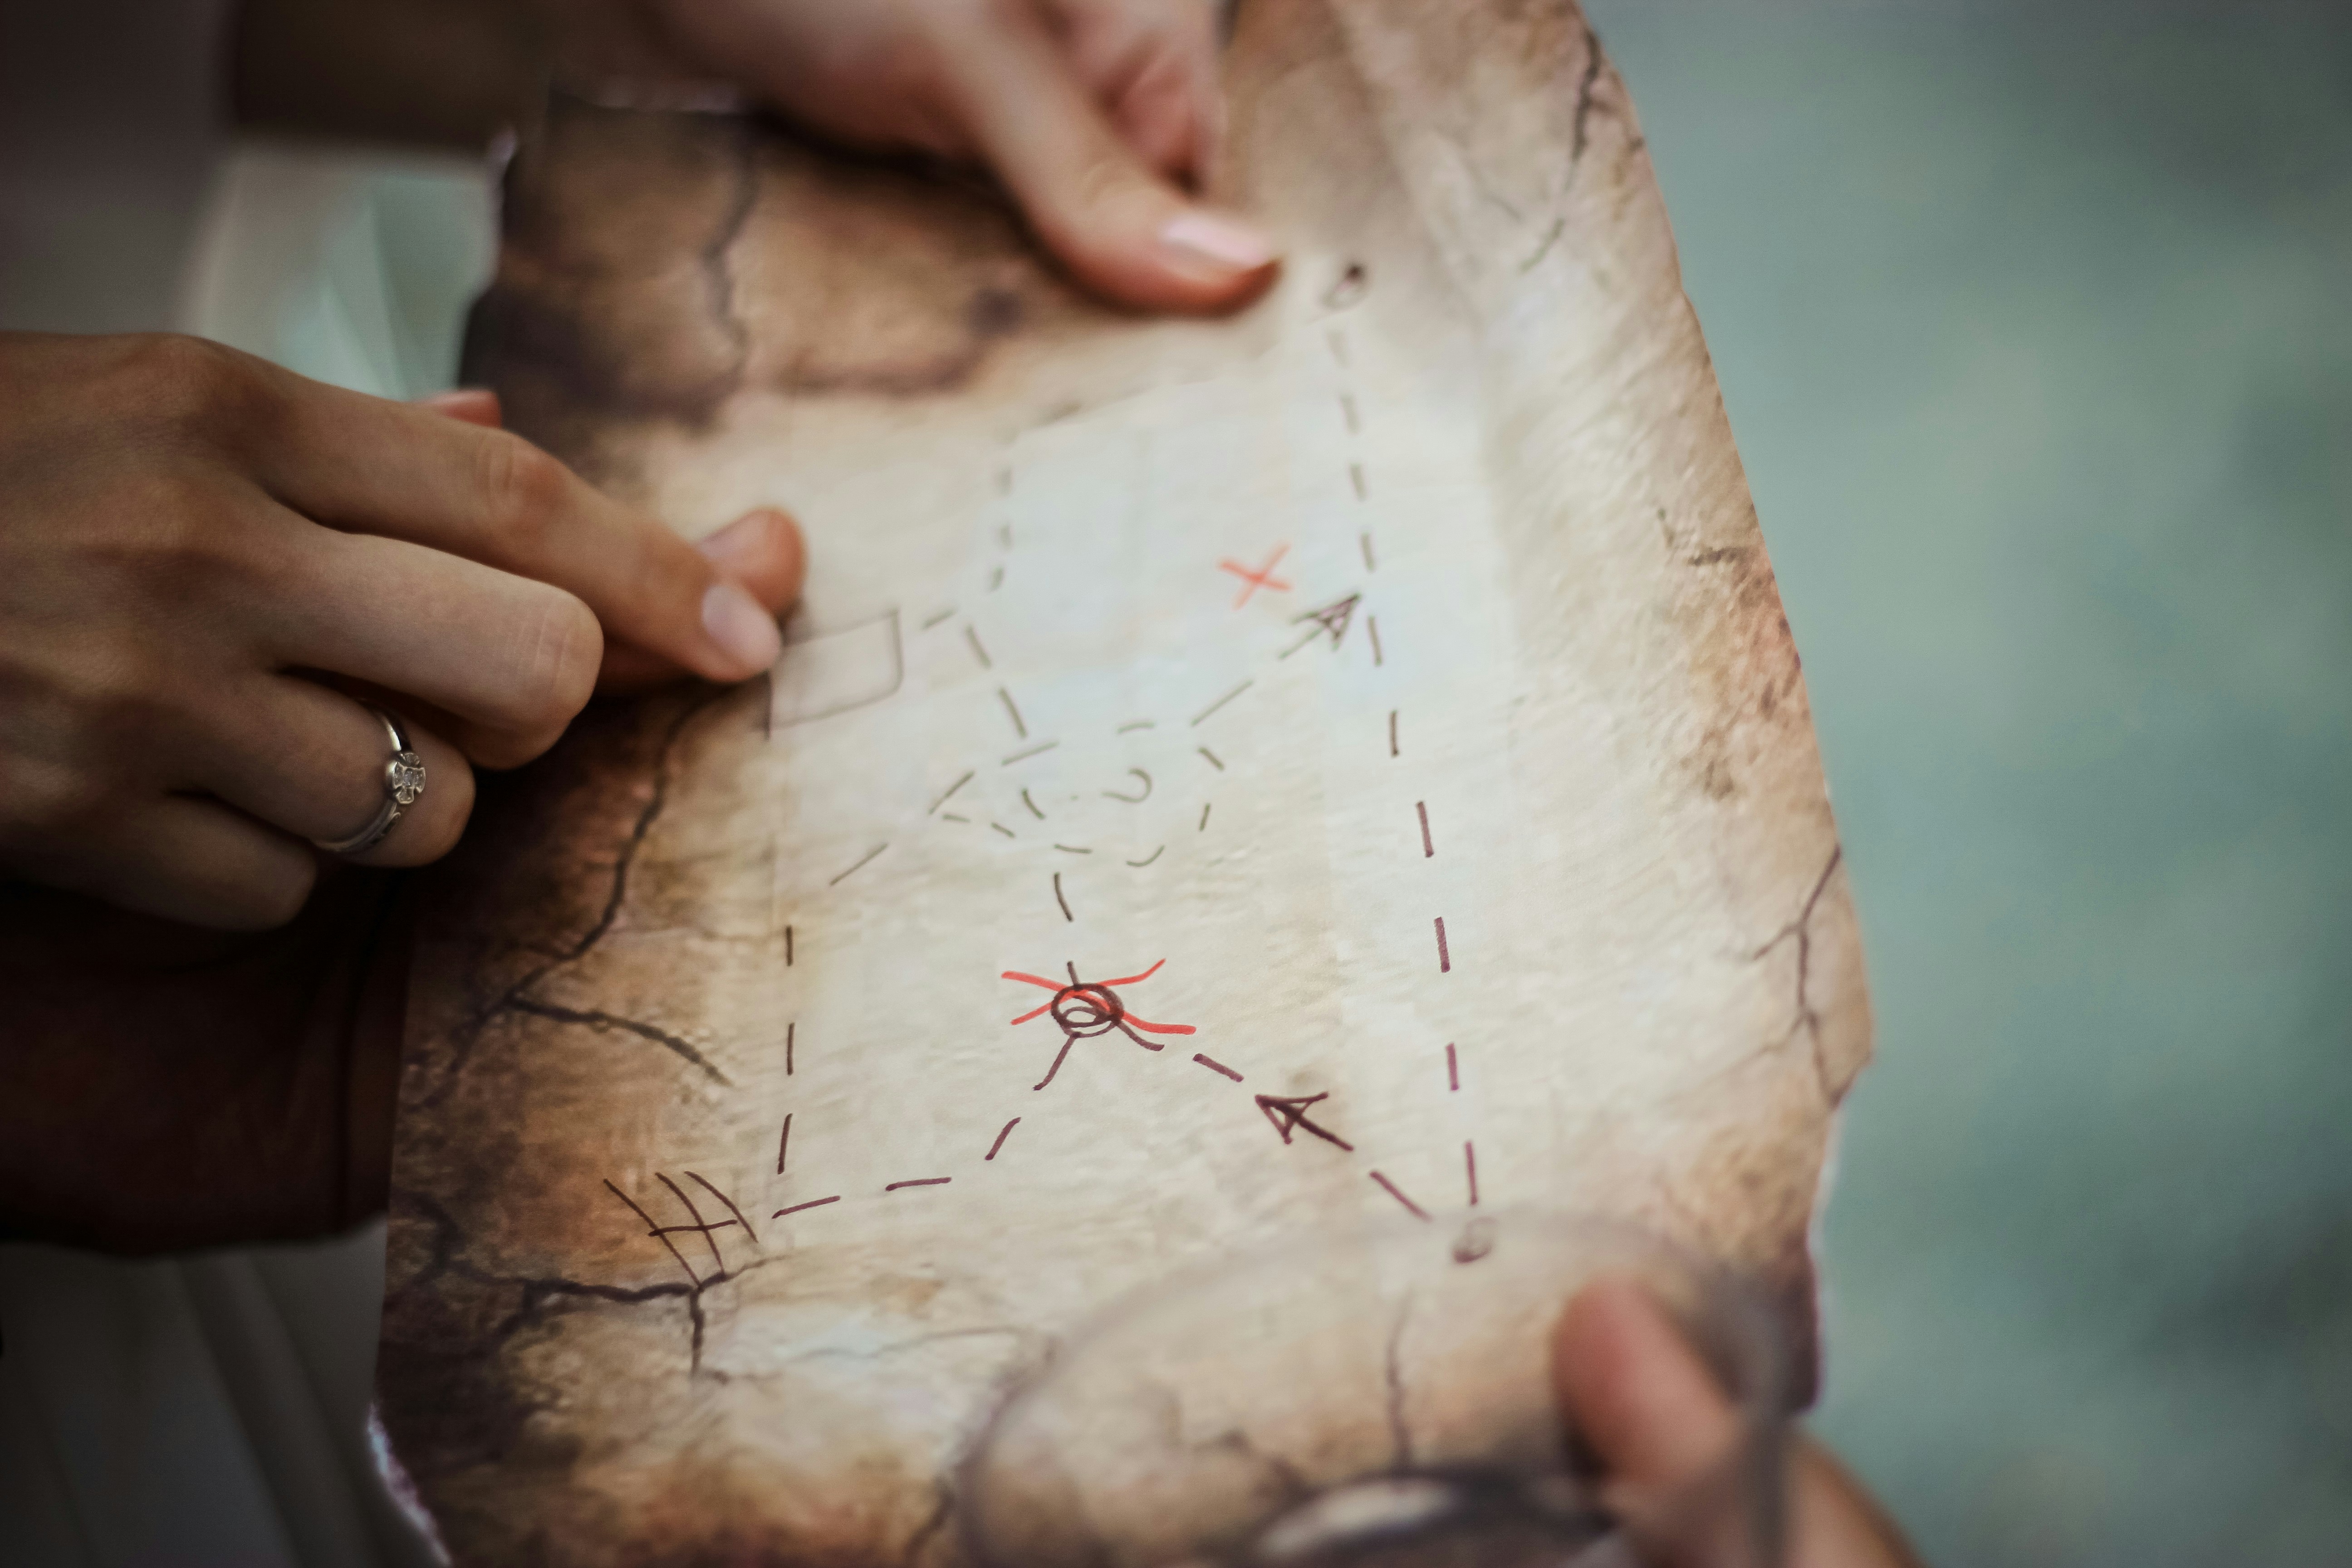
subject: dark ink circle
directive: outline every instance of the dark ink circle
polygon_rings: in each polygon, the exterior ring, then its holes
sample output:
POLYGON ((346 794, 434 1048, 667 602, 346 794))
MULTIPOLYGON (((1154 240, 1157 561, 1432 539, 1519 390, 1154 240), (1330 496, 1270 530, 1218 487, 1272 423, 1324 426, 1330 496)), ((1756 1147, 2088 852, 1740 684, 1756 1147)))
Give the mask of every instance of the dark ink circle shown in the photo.
POLYGON ((1075 984, 1059 990, 1050 1006, 1051 1016, 1066 1035, 1074 1039, 1099 1036, 1121 1026, 1126 1008, 1111 989, 1097 984, 1075 984))

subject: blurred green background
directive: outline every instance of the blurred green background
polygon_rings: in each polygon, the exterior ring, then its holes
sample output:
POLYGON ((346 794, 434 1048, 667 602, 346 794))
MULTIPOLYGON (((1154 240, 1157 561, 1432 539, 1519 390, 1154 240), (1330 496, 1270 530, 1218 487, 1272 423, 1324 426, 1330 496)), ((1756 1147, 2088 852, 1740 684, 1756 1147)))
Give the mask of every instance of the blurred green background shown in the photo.
POLYGON ((1801 649, 1865 931, 1879 1056, 1848 1104, 1826 1231, 1829 1383, 1818 1425, 1945 1564, 2352 1563, 2352 6, 1758 3, 1753 0, 1587 0, 1636 99, 1801 649))

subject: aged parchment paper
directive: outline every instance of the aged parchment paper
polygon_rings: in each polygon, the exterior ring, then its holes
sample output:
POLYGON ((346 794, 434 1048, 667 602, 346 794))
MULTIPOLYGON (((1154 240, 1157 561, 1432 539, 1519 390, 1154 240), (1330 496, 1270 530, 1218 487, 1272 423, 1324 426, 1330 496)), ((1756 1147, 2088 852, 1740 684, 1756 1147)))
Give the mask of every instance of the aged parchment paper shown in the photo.
POLYGON ((1225 322, 1145 321, 1087 302, 1036 259, 1000 205, 974 191, 819 153, 740 120, 556 104, 511 171, 505 249, 473 346, 519 428, 695 533, 763 502, 793 509, 813 540, 810 585, 771 681, 592 711, 553 757, 484 809, 446 884, 417 971, 399 1129, 380 1394, 392 1444, 460 1562, 953 1561, 953 1464, 1003 1390, 1100 1302, 1221 1251, 1376 1215, 1549 1204, 1632 1218, 1754 1270, 1783 1299, 1811 1357, 1809 1226, 1833 1108, 1868 1053, 1869 1025, 1854 926, 1793 648, 1625 89, 1567 0, 1249 0, 1230 48, 1233 134, 1223 191, 1282 235, 1290 261, 1267 300, 1225 322))

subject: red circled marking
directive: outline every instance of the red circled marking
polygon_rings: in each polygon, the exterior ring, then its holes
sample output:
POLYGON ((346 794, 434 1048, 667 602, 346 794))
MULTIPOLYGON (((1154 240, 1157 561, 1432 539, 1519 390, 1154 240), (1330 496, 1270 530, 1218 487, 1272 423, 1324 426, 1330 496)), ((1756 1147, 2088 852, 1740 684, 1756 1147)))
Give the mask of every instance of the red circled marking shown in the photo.
POLYGON ((1141 983, 1155 974, 1167 963, 1164 958, 1139 973, 1111 980, 1065 985, 1058 982, 1024 972, 1002 971, 1000 978, 1011 979, 1055 992, 1054 999, 1010 1021, 1010 1026, 1018 1026, 1048 1013, 1065 994, 1084 997, 1108 1014, 1116 1014, 1120 1023, 1149 1033, 1162 1035, 1187 1035, 1198 1032, 1196 1026, 1175 1024, 1159 1024, 1131 1014, 1110 991, 1114 987, 1141 983))

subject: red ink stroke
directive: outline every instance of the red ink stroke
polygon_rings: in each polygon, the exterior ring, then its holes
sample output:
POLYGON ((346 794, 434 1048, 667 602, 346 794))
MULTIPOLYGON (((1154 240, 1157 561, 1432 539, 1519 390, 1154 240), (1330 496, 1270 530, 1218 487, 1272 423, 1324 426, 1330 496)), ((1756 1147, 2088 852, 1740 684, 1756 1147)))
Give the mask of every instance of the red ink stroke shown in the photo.
MULTIPOLYGON (((1114 988, 1138 984, 1156 973, 1165 963, 1164 958, 1139 974, 1099 982, 1069 984, 1023 972, 1003 972, 1001 978, 1017 980, 1056 992, 1055 999, 1009 1022, 1014 1026, 1051 1011, 1067 996, 1084 993, 1099 1001, 1114 988)), ((1118 1016, 1100 1027, 1074 1031, 1080 1035, 1103 1033, 1109 1026, 1129 1026, 1155 1034, 1187 1035, 1198 1032, 1193 1026, 1154 1024, 1127 1011, 1116 996, 1108 996, 1108 1005, 1117 1009, 1118 1016)))
POLYGON ((1230 559, 1223 559, 1218 563, 1220 569, 1232 573, 1244 581, 1244 586, 1234 606, 1238 609, 1244 606, 1255 591, 1262 587, 1279 592, 1289 592, 1292 584, 1271 575, 1289 548, 1286 543, 1277 548, 1263 568, 1254 570, 1244 566, 1230 559))
POLYGON ((1189 1035, 1198 1032, 1192 1025, 1153 1023, 1130 1013, 1117 988, 1137 984, 1152 977, 1165 963, 1164 958, 1139 973, 1099 982, 1082 982, 1072 964, 1068 984, 1026 972, 1003 971, 1001 977, 1054 991, 1050 1001, 1010 1021, 1014 1027, 1048 1014, 1066 1037, 1063 1048, 1038 1089, 1051 1081, 1072 1043, 1117 1030, 1145 1049, 1157 1052, 1164 1047, 1160 1042, 1144 1039, 1138 1030, 1153 1035, 1189 1035))

